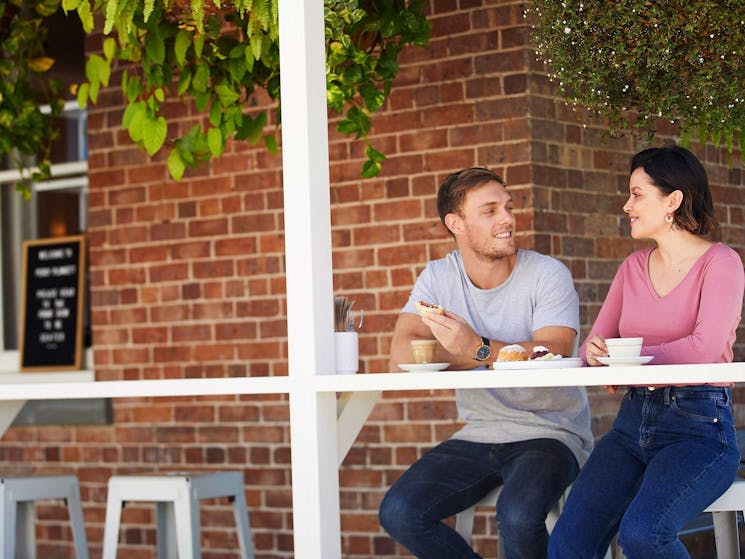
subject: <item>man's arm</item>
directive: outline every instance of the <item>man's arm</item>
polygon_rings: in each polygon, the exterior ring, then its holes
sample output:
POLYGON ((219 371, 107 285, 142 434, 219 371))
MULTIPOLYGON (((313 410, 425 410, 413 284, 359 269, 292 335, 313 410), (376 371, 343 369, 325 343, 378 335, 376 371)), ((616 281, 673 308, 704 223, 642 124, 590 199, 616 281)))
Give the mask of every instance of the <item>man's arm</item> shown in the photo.
POLYGON ((573 328, 561 326, 550 326, 536 330, 533 334, 533 340, 524 344, 520 342, 516 342, 524 346, 526 350, 530 353, 533 346, 542 345, 548 348, 551 353, 560 354, 565 357, 569 357, 573 356, 574 348, 574 341, 577 334, 573 328))
POLYGON ((428 328, 444 349, 443 356, 445 361, 451 363, 450 369, 471 369, 485 365, 489 365, 496 360, 499 350, 506 345, 516 343, 522 346, 530 353, 534 345, 542 345, 546 347, 553 353, 568 356, 572 355, 576 333, 573 328, 561 326, 552 326, 541 328, 533 332, 533 339, 524 341, 490 340, 491 354, 490 358, 484 361, 478 361, 474 359, 475 350, 481 342, 480 334, 476 332, 462 319, 453 313, 446 311, 445 315, 429 315, 421 319, 421 323, 428 328))
MULTIPOLYGON (((411 353, 410 342, 415 339, 435 339, 429 328, 425 325, 419 315, 407 312, 402 312, 399 315, 395 325, 390 350, 390 355, 389 366, 391 371, 399 371, 398 363, 412 363, 413 359, 411 353)), ((441 362, 447 362, 448 358, 440 345, 437 349, 436 361, 441 362)))

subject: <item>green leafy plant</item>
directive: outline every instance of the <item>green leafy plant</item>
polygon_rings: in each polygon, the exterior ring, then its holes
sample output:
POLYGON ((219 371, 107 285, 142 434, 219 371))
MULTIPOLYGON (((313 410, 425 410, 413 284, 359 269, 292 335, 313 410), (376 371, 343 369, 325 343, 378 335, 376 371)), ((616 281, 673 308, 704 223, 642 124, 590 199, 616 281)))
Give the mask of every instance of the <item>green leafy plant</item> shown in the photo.
MULTIPOLYGON (((21 175, 33 180, 39 180, 49 176, 49 155, 55 135, 50 116, 61 113, 63 106, 60 96, 60 83, 56 80, 43 78, 53 65, 55 61, 44 53, 46 30, 43 24, 43 18, 56 12, 59 7, 59 0, 38 2, 30 6, 20 0, 0 1, 0 153, 8 159, 10 165, 21 170, 21 175), (48 104, 51 110, 48 114, 40 110, 41 104, 48 104), (35 165, 37 169, 29 174, 28 169, 35 165)), ((27 182, 21 181, 15 187, 23 196, 29 197, 27 182)))
MULTIPOLYGON (((54 134, 50 114, 39 107, 47 103, 56 115, 62 107, 59 83, 42 75, 55 61, 42 47, 46 31, 44 18, 62 8, 68 15, 77 14, 86 33, 95 33, 95 14, 103 14, 103 51, 89 55, 86 64, 86 80, 75 91, 80 106, 97 102, 102 87, 108 87, 113 73, 121 70, 121 85, 127 104, 121 120, 131 139, 152 156, 168 149, 168 169, 173 177, 180 180, 186 169, 221 156, 228 139, 262 144, 273 153, 278 149, 277 128, 269 129, 270 116, 267 111, 253 108, 252 96, 260 89, 274 102, 274 124, 280 124, 279 90, 278 0, 0 0, 0 153, 12 158, 15 166, 22 170, 28 157, 37 157, 32 181, 50 177, 49 151, 54 134), (208 118, 182 134, 169 122, 165 105, 172 101, 190 102, 208 118)), ((361 172, 365 178, 378 174, 385 156, 367 142, 372 116, 385 103, 398 70, 398 54, 409 45, 426 46, 430 28, 420 0, 325 0, 324 10, 327 51, 327 99, 329 108, 342 116, 338 123, 339 131, 366 142, 366 156, 361 172)), ((27 184, 17 186, 27 196, 27 184)))
MULTIPOLYGON (((249 99, 256 89, 263 89, 276 104, 276 123, 280 121, 279 93, 278 0, 236 0, 229 5, 194 2, 190 5, 150 0, 103 0, 99 7, 106 15, 104 33, 115 31, 118 39, 105 38, 102 55, 90 55, 86 65, 87 82, 81 85, 77 93, 81 107, 89 100, 95 103, 101 86, 107 86, 115 63, 123 63, 122 87, 128 103, 122 121, 132 140, 152 155, 169 148, 168 167, 174 179, 180 179, 186 169, 222 155, 227 139, 261 141, 270 152, 277 152, 277 131, 264 132, 269 118, 266 111, 251 109, 249 99), (180 137, 171 136, 163 105, 174 96, 194 101, 197 110, 209 115, 206 125, 197 124, 180 137)), ((398 69, 398 53, 408 45, 426 45, 430 29, 421 4, 402 0, 369 0, 363 4, 353 0, 325 0, 325 14, 327 53, 327 100, 329 108, 344 115, 337 126, 340 132, 365 140, 370 129, 370 116, 385 102, 398 69)), ((375 176, 380 170, 384 156, 368 144, 361 176, 375 176)), ((63 0, 65 9, 86 10, 86 0, 63 0)), ((92 30, 92 21, 87 24, 81 15, 87 30, 92 30)))
POLYGON ((654 121, 661 117, 678 124, 684 144, 697 130, 703 144, 709 138, 717 145, 723 142, 731 154, 736 136, 745 157, 745 4, 740 0, 669 0, 662 2, 647 0, 620 0, 616 2, 593 2, 577 0, 536 0, 527 13, 535 21, 533 38, 538 54, 548 65, 551 79, 558 83, 561 94, 571 102, 584 106, 609 119, 613 131, 617 132, 625 128, 654 134, 654 121))

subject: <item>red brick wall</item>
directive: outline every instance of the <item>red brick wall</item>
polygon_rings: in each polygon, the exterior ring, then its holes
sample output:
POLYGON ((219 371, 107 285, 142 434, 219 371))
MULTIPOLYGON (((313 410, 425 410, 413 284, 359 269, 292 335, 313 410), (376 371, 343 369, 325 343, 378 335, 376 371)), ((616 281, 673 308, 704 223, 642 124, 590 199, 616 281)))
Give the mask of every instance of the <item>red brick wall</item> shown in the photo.
MULTIPOLYGON (((470 165, 492 166, 505 178, 516 197, 520 243, 557 256, 570 265, 580 294, 584 334, 597 312, 619 261, 635 247, 621 218, 629 157, 642 146, 635 140, 609 138, 601 124, 586 122, 556 99, 530 49, 520 1, 500 0, 492 2, 431 0, 432 38, 429 48, 406 51, 401 73, 386 110, 374 120, 371 143, 389 156, 380 178, 361 180, 362 147, 330 130, 333 260, 335 293, 353 298, 367 316, 360 340, 363 372, 386 372, 390 334, 398 311, 425 262, 454 248, 435 215, 436 186, 448 172, 470 165)), ((89 113, 90 171, 89 237, 95 370, 98 380, 283 375, 287 371, 281 158, 243 145, 231 145, 223 159, 175 184, 168 179, 163 158, 152 162, 135 148, 118 126, 123 104, 115 87, 89 113)), ((293 557, 288 412, 286 397, 267 396, 115 400, 115 424, 105 427, 27 427, 10 429, 0 444, 1 463, 70 470, 80 475, 91 554, 100 556, 107 479, 111 474, 160 469, 210 468, 243 470, 258 558, 293 557)), ((340 470, 344 558, 408 556, 377 527, 377 506, 385 490, 420 454, 459 426, 451 391, 389 392, 375 410, 340 470)), ((706 160, 722 225, 721 238, 745 256, 745 189, 738 152, 729 165, 722 149, 693 147, 706 160)), ((227 503, 214 501, 203 508, 204 557, 235 558, 236 543, 227 503)), ((154 557, 154 509, 135 505, 125 508, 122 554, 134 559, 154 557)), ((41 508, 40 555, 49 558, 70 556, 70 537, 62 507, 41 508)), ((591 389, 595 433, 605 432, 617 408, 617 398, 591 389)), ((495 556, 494 522, 479 514, 476 524, 478 550, 495 556)), ((176 102, 171 110, 178 127, 192 126, 194 115, 176 102)), ((658 141, 671 139, 675 131, 663 129, 658 141)), ((745 360, 742 328, 737 358, 745 360)))

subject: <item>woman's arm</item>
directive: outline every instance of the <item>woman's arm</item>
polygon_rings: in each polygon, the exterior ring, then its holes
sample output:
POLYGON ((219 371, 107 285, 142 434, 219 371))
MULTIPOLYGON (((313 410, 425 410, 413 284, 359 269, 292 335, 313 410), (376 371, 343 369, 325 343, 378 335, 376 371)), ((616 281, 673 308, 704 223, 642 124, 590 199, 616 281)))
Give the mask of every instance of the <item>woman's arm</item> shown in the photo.
MULTIPOLYGON (((619 324, 623 302, 623 263, 612 282, 603 304, 590 332, 581 346, 578 352, 578 356, 582 358, 587 362, 587 343, 594 338, 599 337, 603 339, 615 337, 619 337, 619 324)), ((593 366, 600 365, 600 362, 587 363, 593 366)))

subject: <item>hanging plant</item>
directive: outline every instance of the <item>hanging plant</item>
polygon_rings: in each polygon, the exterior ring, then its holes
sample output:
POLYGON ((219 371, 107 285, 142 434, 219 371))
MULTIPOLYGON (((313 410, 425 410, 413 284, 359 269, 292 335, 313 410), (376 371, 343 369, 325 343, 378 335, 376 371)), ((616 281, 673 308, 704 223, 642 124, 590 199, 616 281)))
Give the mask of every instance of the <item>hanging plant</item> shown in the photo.
MULTIPOLYGON (((0 154, 6 158, 9 165, 20 170, 22 175, 33 180, 39 180, 49 176, 49 157, 55 132, 52 126, 51 116, 59 114, 63 107, 58 80, 44 78, 55 62, 44 51, 44 42, 46 35, 43 18, 54 13, 59 7, 59 1, 41 2, 29 5, 21 0, 0 1, 0 154), (44 104, 50 105, 51 113, 42 113, 39 107, 44 104), (28 172, 29 167, 36 169, 32 172, 28 172)), ((15 187, 25 198, 29 196, 27 183, 21 180, 15 187)))
MULTIPOLYGON (((81 107, 89 100, 95 103, 101 86, 107 86, 114 63, 124 64, 122 86, 127 102, 122 123, 132 139, 152 156, 164 149, 168 149, 168 168, 174 179, 180 179, 187 167, 193 167, 222 154, 228 139, 262 142, 270 152, 277 151, 277 129, 267 132, 268 112, 252 110, 249 105, 252 94, 258 89, 264 90, 276 104, 274 123, 280 121, 279 37, 277 0, 236 0, 228 4, 209 0, 191 2, 148 0, 105 0, 95 7, 106 14, 104 33, 116 32, 117 40, 105 38, 102 55, 91 55, 86 64, 87 83, 82 84, 77 93, 81 107), (197 124, 181 137, 173 136, 162 110, 163 104, 174 95, 194 102, 197 110, 208 115, 208 125, 197 124)), ((329 108, 345 116, 337 125, 340 132, 365 140, 370 130, 370 115, 380 108, 388 96, 398 68, 398 53, 408 45, 426 45, 430 26, 424 15, 422 4, 403 0, 369 0, 361 4, 354 0, 325 0, 327 59, 327 99, 329 108)), ((384 156, 368 144, 361 176, 368 177, 378 174, 384 156)), ((63 7, 87 13, 86 0, 64 0, 63 7)), ((92 22, 82 18, 87 31, 92 30, 92 22)))
MULTIPOLYGON (((259 142, 275 153, 280 120, 279 91, 278 0, 38 0, 0 0, 0 154, 12 157, 14 165, 23 171, 26 159, 36 157, 33 181, 50 177, 49 152, 54 133, 50 115, 41 111, 41 104, 51 105, 53 115, 61 111, 62 101, 58 83, 42 75, 54 62, 52 53, 44 53, 45 18, 61 8, 71 17, 76 13, 87 33, 94 33, 94 13, 103 14, 105 38, 102 52, 90 55, 86 63, 86 81, 75 90, 80 107, 97 102, 101 88, 108 86, 113 71, 120 67, 126 106, 121 120, 131 139, 152 156, 166 149, 170 174, 178 181, 187 169, 221 156, 228 140, 259 142), (197 124, 180 136, 163 111, 164 103, 175 98, 191 103, 208 117, 205 124, 197 124), (268 111, 252 108, 252 96, 261 89, 274 101, 274 129, 268 129, 268 111)), ((379 173, 384 156, 367 143, 372 115, 385 103, 398 69, 398 56, 403 47, 427 45, 430 27, 420 0, 324 0, 328 107, 342 116, 337 129, 366 143, 366 157, 360 175, 368 178, 379 173)), ((28 196, 28 186, 22 182, 17 187, 28 196)))
POLYGON ((731 154, 736 136, 745 158, 745 4, 740 0, 669 0, 662 2, 643 0, 622 0, 611 2, 536 0, 527 13, 535 21, 533 40, 540 58, 548 65, 550 78, 558 84, 560 92, 569 102, 583 106, 609 119, 612 131, 617 132, 626 128, 654 133, 654 120, 664 118, 678 124, 684 144, 697 130, 702 144, 710 138, 716 146, 723 142, 731 154))

